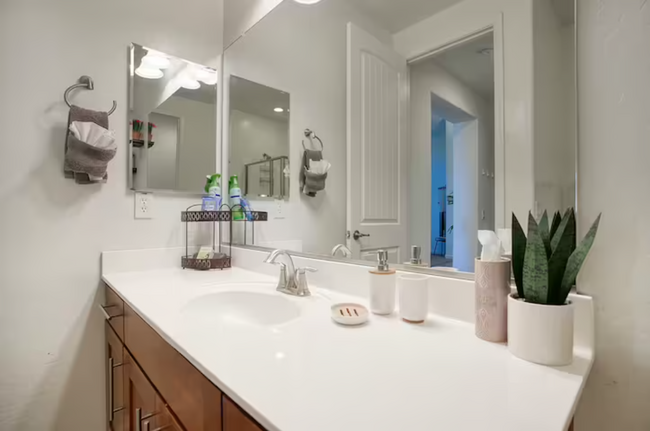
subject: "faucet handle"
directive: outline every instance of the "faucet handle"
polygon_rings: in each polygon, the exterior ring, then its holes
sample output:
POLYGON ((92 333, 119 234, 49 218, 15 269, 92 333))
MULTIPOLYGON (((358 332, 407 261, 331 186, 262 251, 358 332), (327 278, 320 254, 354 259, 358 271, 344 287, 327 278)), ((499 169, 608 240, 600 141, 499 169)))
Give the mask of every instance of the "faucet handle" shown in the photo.
POLYGON ((296 271, 296 279, 297 293, 296 291, 297 296, 310 296, 311 294, 308 284, 306 274, 308 272, 317 272, 318 270, 314 268, 310 267, 306 267, 302 268, 298 268, 296 271))
POLYGON ((313 273, 318 272, 318 269, 316 269, 312 267, 306 267, 302 268, 298 268, 296 271, 296 274, 299 275, 305 275, 307 271, 308 272, 312 272, 313 273))

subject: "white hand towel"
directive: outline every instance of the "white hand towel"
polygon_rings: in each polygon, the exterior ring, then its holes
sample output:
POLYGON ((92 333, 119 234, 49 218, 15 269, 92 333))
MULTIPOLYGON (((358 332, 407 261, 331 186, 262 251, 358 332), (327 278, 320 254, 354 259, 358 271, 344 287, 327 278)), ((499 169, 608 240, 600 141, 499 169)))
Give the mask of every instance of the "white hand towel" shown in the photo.
POLYGON ((310 160, 309 163, 309 171, 314 174, 322 175, 327 173, 330 169, 331 168, 331 164, 326 160, 322 160, 318 161, 310 160))
POLYGON ((70 130, 77 139, 90 145, 102 149, 116 149, 115 137, 115 133, 112 131, 104 128, 92 122, 75 122, 77 121, 71 123, 70 130))

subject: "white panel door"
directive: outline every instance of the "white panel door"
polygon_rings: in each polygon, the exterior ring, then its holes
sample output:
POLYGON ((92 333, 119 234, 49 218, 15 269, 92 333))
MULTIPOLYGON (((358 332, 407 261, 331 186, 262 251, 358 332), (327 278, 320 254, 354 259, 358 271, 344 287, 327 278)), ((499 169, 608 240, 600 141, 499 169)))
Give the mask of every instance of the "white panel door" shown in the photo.
POLYGON ((376 252, 381 249, 387 250, 393 263, 405 261, 407 251, 407 173, 407 132, 408 70, 406 60, 402 58, 388 46, 353 24, 348 23, 347 115, 347 156, 348 178, 347 205, 347 224, 350 235, 348 243, 354 259, 375 260, 376 252), (365 236, 354 239, 355 231, 365 236))

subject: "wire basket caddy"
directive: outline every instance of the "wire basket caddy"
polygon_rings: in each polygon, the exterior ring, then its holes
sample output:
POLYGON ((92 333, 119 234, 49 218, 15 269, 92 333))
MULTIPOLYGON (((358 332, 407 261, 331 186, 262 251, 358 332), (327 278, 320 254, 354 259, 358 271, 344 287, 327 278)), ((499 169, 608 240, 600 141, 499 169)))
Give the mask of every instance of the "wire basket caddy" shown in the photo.
POLYGON ((224 203, 218 211, 212 211, 194 210, 202 207, 201 203, 189 207, 181 213, 181 220, 185 225, 185 252, 181 259, 181 265, 183 269, 207 270, 218 269, 223 270, 232 266, 232 251, 231 240, 233 236, 233 222, 245 222, 246 227, 250 221, 254 233, 254 225, 256 221, 268 221, 268 212, 247 211, 240 205, 230 206, 224 203), (190 245, 190 223, 211 223, 212 256, 208 258, 199 258, 197 253, 190 253, 196 247, 190 245), (230 242, 225 243, 224 236, 226 231, 230 242))

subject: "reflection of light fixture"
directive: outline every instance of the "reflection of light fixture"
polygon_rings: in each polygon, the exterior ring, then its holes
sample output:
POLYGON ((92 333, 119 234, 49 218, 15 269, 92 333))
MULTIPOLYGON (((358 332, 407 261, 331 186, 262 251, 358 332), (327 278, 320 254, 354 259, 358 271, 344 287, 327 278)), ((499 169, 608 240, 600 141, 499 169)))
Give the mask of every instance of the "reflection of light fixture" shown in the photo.
POLYGON ((275 109, 274 107, 274 112, 279 113, 283 113, 284 111, 284 109, 280 107, 276 107, 275 109))
POLYGON ((293 0, 297 2, 297 3, 310 5, 312 4, 315 4, 321 1, 322 0, 293 0))
POLYGON ((181 80, 181 87, 185 88, 186 89, 195 90, 200 88, 201 84, 196 80, 191 77, 187 76, 181 80))
POLYGON ((217 71, 209 68, 198 68, 195 74, 197 79, 203 82, 208 85, 216 85, 218 82, 218 76, 217 71))
POLYGON ((135 70, 135 74, 143 78, 150 79, 159 79, 163 77, 164 73, 160 69, 153 67, 148 66, 143 64, 135 70))
POLYGON ((146 65, 153 68, 164 69, 168 68, 170 65, 170 60, 166 57, 159 54, 152 54, 150 51, 147 55, 142 58, 142 65, 146 65))

